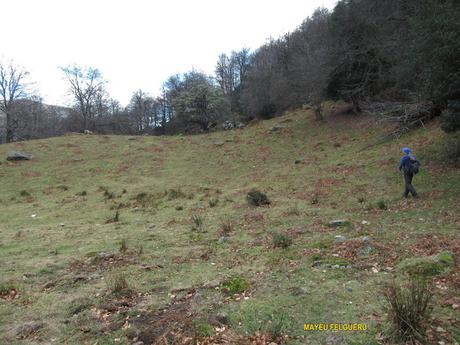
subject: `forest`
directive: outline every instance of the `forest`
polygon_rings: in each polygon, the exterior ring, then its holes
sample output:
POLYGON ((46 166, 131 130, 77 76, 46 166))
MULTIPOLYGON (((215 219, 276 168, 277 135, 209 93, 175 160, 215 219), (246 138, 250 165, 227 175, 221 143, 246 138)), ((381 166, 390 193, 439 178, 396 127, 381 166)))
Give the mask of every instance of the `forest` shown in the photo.
POLYGON ((73 107, 65 108, 45 105, 39 96, 28 93, 26 82, 28 72, 12 63, 0 65, 0 113, 4 114, 4 141, 39 138, 86 131, 108 134, 161 134, 192 133, 222 127, 233 128, 256 118, 271 118, 291 109, 306 107, 314 109, 317 119, 322 120, 322 103, 327 100, 340 100, 350 103, 349 112, 373 111, 385 115, 404 116, 409 125, 417 125, 420 112, 425 120, 442 114, 441 126, 447 133, 460 130, 459 100, 460 95, 460 5, 454 0, 401 1, 395 0, 340 0, 332 11, 320 7, 294 30, 276 39, 270 39, 254 51, 245 48, 221 54, 217 59, 214 76, 195 70, 170 76, 163 84, 158 97, 143 90, 134 91, 129 105, 123 106, 108 94, 103 74, 98 68, 73 65, 61 68, 74 101, 73 107), (411 111, 409 122, 406 115, 408 107, 411 111))

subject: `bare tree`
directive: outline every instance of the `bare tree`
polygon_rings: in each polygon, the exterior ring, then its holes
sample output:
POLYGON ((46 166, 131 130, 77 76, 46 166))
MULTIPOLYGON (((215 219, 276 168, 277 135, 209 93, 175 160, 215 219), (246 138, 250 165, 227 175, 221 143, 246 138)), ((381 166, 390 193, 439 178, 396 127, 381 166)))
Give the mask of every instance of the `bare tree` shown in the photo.
POLYGON ((91 130, 94 130, 94 117, 97 112, 97 97, 104 94, 104 83, 105 83, 99 70, 91 67, 84 68, 76 66, 71 66, 62 68, 62 69, 70 85, 69 89, 75 101, 76 106, 83 118, 83 129, 87 131, 90 123, 92 126, 91 130))
POLYGON ((24 81, 28 74, 28 72, 13 63, 6 64, 0 63, 0 110, 6 115, 6 142, 12 142, 14 131, 18 126, 18 119, 14 118, 13 113, 13 108, 15 103, 18 99, 25 98, 27 94, 26 89, 26 85, 24 81))

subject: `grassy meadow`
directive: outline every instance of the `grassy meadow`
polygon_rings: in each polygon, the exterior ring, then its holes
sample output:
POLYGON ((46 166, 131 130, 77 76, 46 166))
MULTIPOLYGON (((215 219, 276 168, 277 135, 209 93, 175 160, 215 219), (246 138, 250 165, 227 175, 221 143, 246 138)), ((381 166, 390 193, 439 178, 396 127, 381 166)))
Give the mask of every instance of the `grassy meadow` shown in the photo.
POLYGON ((0 344, 326 344, 326 338, 336 334, 343 343, 368 345, 384 343, 382 333, 387 328, 384 289, 403 272, 404 263, 450 251, 456 261, 445 270, 430 276, 434 307, 426 336, 433 343, 460 344, 460 236, 460 169, 445 165, 439 157, 444 135, 435 122, 395 140, 363 150, 365 146, 388 129, 366 116, 329 115, 324 123, 315 122, 311 112, 300 110, 275 119, 253 123, 243 129, 190 136, 151 137, 72 135, 0 146, 0 344), (413 179, 420 199, 402 199, 403 179, 397 168, 402 146, 409 146, 422 163, 421 172, 413 179), (368 331, 335 333, 304 330, 304 323, 366 323, 368 331), (270 205, 249 206, 246 196, 253 188, 266 193, 270 205), (3 159, 12 149, 34 154, 32 161, 8 162, 3 159), (346 220, 340 226, 330 227, 331 220, 346 220))

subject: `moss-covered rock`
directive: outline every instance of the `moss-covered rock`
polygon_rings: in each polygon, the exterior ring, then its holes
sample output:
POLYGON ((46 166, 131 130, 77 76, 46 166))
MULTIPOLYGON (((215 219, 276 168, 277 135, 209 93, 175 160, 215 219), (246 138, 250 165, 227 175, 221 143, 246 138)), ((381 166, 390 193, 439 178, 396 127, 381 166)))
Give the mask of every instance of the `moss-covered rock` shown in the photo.
POLYGON ((447 270, 453 265, 454 261, 454 257, 452 253, 448 251, 444 251, 436 255, 427 257, 420 257, 408 258, 403 260, 399 263, 397 267, 400 272, 418 276, 427 277, 438 275, 443 273, 447 270))

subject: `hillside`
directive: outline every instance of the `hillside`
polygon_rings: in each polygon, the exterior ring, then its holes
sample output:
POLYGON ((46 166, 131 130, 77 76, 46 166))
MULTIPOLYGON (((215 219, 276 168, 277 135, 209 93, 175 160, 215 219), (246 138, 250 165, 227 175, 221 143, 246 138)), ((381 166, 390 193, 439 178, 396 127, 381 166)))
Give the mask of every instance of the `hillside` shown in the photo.
MULTIPOLYGON (((401 270, 401 262, 416 257, 428 257, 449 249, 458 260, 460 253, 460 177, 459 170, 444 166, 435 159, 444 135, 435 123, 412 132, 400 140, 361 150, 371 139, 385 131, 369 118, 344 115, 330 115, 325 123, 314 122, 311 112, 297 111, 278 118, 253 124, 244 129, 193 136, 149 137, 71 135, 58 138, 0 145, 0 158, 13 149, 33 153, 34 160, 14 163, 2 161, 0 165, 0 344, 192 344, 197 336, 202 344, 279 344, 323 344, 332 333, 304 331, 304 323, 366 323, 367 332, 338 332, 351 344, 381 344, 380 335, 385 327, 383 287, 401 270), (403 181, 397 170, 401 147, 408 145, 422 162, 422 169, 413 182, 420 194, 420 199, 402 199, 403 181), (252 188, 265 192, 272 203, 259 207, 250 207, 245 197, 252 188), (330 227, 329 222, 338 219, 347 220, 342 226, 330 227)), ((453 344, 460 341, 459 320, 460 267, 458 261, 452 267, 432 277, 435 306, 429 337, 435 343, 453 344)))

